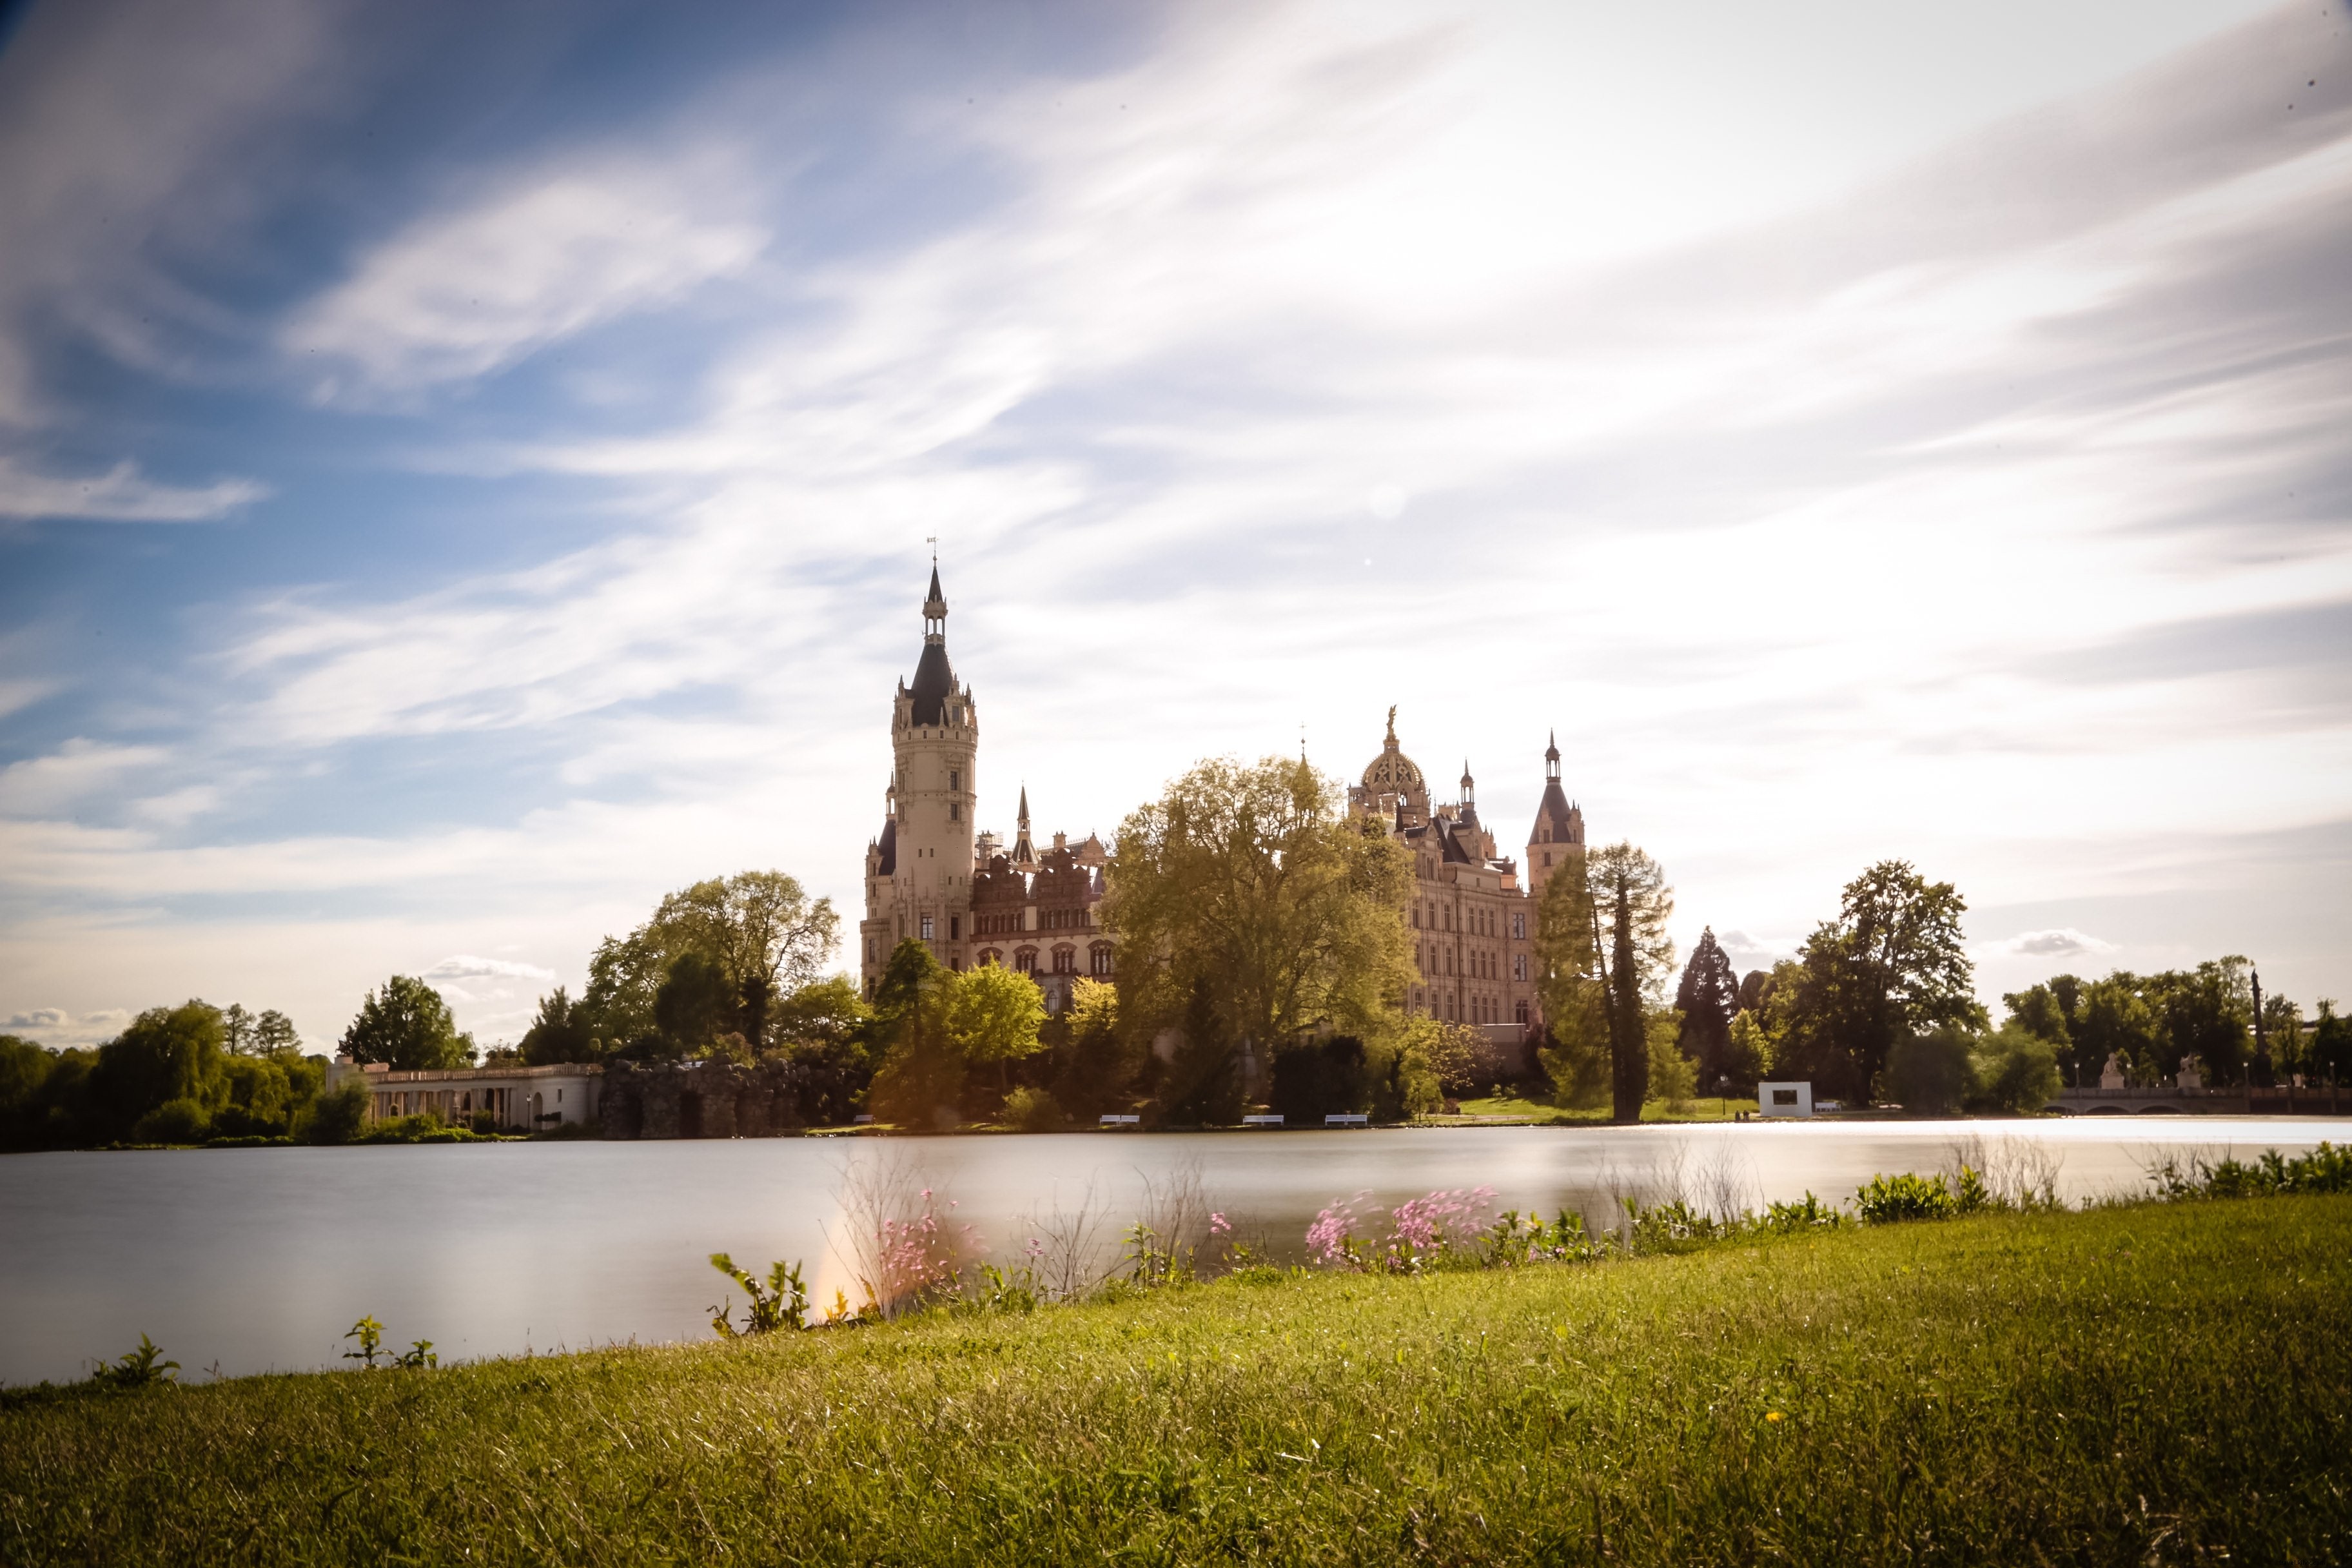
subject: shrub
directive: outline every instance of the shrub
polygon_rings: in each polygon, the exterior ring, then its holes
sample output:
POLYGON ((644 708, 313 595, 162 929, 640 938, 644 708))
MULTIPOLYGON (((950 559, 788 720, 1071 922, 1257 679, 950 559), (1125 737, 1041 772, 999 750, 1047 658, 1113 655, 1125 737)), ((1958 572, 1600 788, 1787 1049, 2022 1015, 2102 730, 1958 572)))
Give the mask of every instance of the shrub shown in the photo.
POLYGON ((210 1120, 204 1107, 194 1099, 177 1098, 166 1101, 139 1119, 131 1131, 134 1142, 184 1144, 203 1142, 210 1131, 210 1120))
POLYGON ((367 1084, 355 1076, 316 1100, 304 1130, 310 1142, 318 1144, 342 1144, 356 1141, 364 1127, 373 1098, 367 1084))
POLYGON ((1884 1224, 1914 1220, 1950 1218, 1961 1210, 1959 1202, 1942 1176, 1924 1177, 1907 1172, 1895 1175, 1877 1174, 1856 1193, 1856 1209, 1864 1224, 1884 1224))
POLYGON ((1005 1126, 1024 1132, 1046 1132, 1062 1129, 1068 1121, 1061 1107, 1049 1091, 1024 1086, 1014 1089, 1003 1100, 1000 1119, 1005 1126))

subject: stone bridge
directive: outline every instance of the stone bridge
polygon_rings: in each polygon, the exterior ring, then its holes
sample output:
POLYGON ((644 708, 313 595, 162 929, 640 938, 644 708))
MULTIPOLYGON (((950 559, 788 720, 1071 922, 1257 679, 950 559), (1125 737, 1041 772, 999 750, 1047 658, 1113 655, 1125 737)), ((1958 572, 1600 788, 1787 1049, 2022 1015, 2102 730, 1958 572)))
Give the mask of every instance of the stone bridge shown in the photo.
POLYGON ((2067 1114, 2108 1114, 2352 1115, 2352 1088, 2324 1086, 2314 1088, 2269 1088, 2222 1087, 2189 1089, 2153 1087, 2117 1089, 2068 1089, 2048 1103, 2047 1110, 2067 1114))

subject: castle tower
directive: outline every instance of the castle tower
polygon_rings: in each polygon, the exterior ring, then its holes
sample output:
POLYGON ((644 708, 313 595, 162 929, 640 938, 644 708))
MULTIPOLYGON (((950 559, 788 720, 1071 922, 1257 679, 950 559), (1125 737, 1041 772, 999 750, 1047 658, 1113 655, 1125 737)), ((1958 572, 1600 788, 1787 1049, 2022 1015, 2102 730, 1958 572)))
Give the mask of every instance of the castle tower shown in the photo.
POLYGON ((892 709, 893 773, 883 837, 868 848, 867 914, 860 928, 864 977, 869 995, 898 941, 911 937, 927 942, 940 962, 957 969, 966 966, 974 847, 973 805, 976 795, 977 711, 971 691, 957 682, 945 648, 946 606, 935 563, 924 610, 923 645, 912 683, 900 682, 892 709))
POLYGON ((1528 846, 1527 859, 1529 895, 1538 900, 1552 871, 1567 864, 1570 854, 1580 859, 1585 850, 1585 829, 1580 807, 1566 797, 1560 784, 1560 756, 1554 733, 1546 749, 1546 786, 1538 808, 1528 846))

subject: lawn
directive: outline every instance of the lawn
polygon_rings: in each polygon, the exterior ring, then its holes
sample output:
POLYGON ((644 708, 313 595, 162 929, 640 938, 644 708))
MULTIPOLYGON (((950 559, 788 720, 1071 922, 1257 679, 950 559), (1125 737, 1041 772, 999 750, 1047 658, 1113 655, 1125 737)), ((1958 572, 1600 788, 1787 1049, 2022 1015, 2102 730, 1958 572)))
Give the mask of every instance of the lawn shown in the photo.
POLYGON ((1328 1275, 1172 1289, 1108 1304, 445 1368, 247 1379, 184 1388, 21 1399, 0 1412, 0 1559, 12 1563, 1392 1562, 2170 1563, 2206 1559, 2322 1563, 2352 1559, 2352 1197, 2283 1195, 1905 1225, 1716 1245, 1682 1255, 1414 1278, 1328 1275))

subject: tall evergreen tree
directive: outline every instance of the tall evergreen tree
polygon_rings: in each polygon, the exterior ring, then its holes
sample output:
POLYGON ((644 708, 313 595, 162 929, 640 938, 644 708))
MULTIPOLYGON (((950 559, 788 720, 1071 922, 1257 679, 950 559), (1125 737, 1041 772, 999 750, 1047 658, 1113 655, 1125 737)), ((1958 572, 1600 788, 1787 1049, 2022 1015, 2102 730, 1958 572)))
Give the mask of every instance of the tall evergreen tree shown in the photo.
POLYGON ((1595 929, 1594 947, 1608 953, 1603 979, 1610 1047, 1612 1119, 1620 1122, 1637 1121, 1650 1082, 1650 1058, 1645 1013, 1664 1004, 1664 981, 1673 965, 1674 947, 1665 927, 1673 910, 1672 893, 1656 861, 1626 841, 1591 853, 1587 864, 1596 923, 1605 917, 1606 930, 1595 929))
POLYGON ((1683 1014, 1677 1044, 1683 1054, 1696 1061, 1698 1085, 1710 1093, 1724 1073, 1729 1052, 1731 1023, 1740 1010, 1740 988, 1736 970, 1708 928, 1705 929, 1683 973, 1674 1005, 1683 1014))

